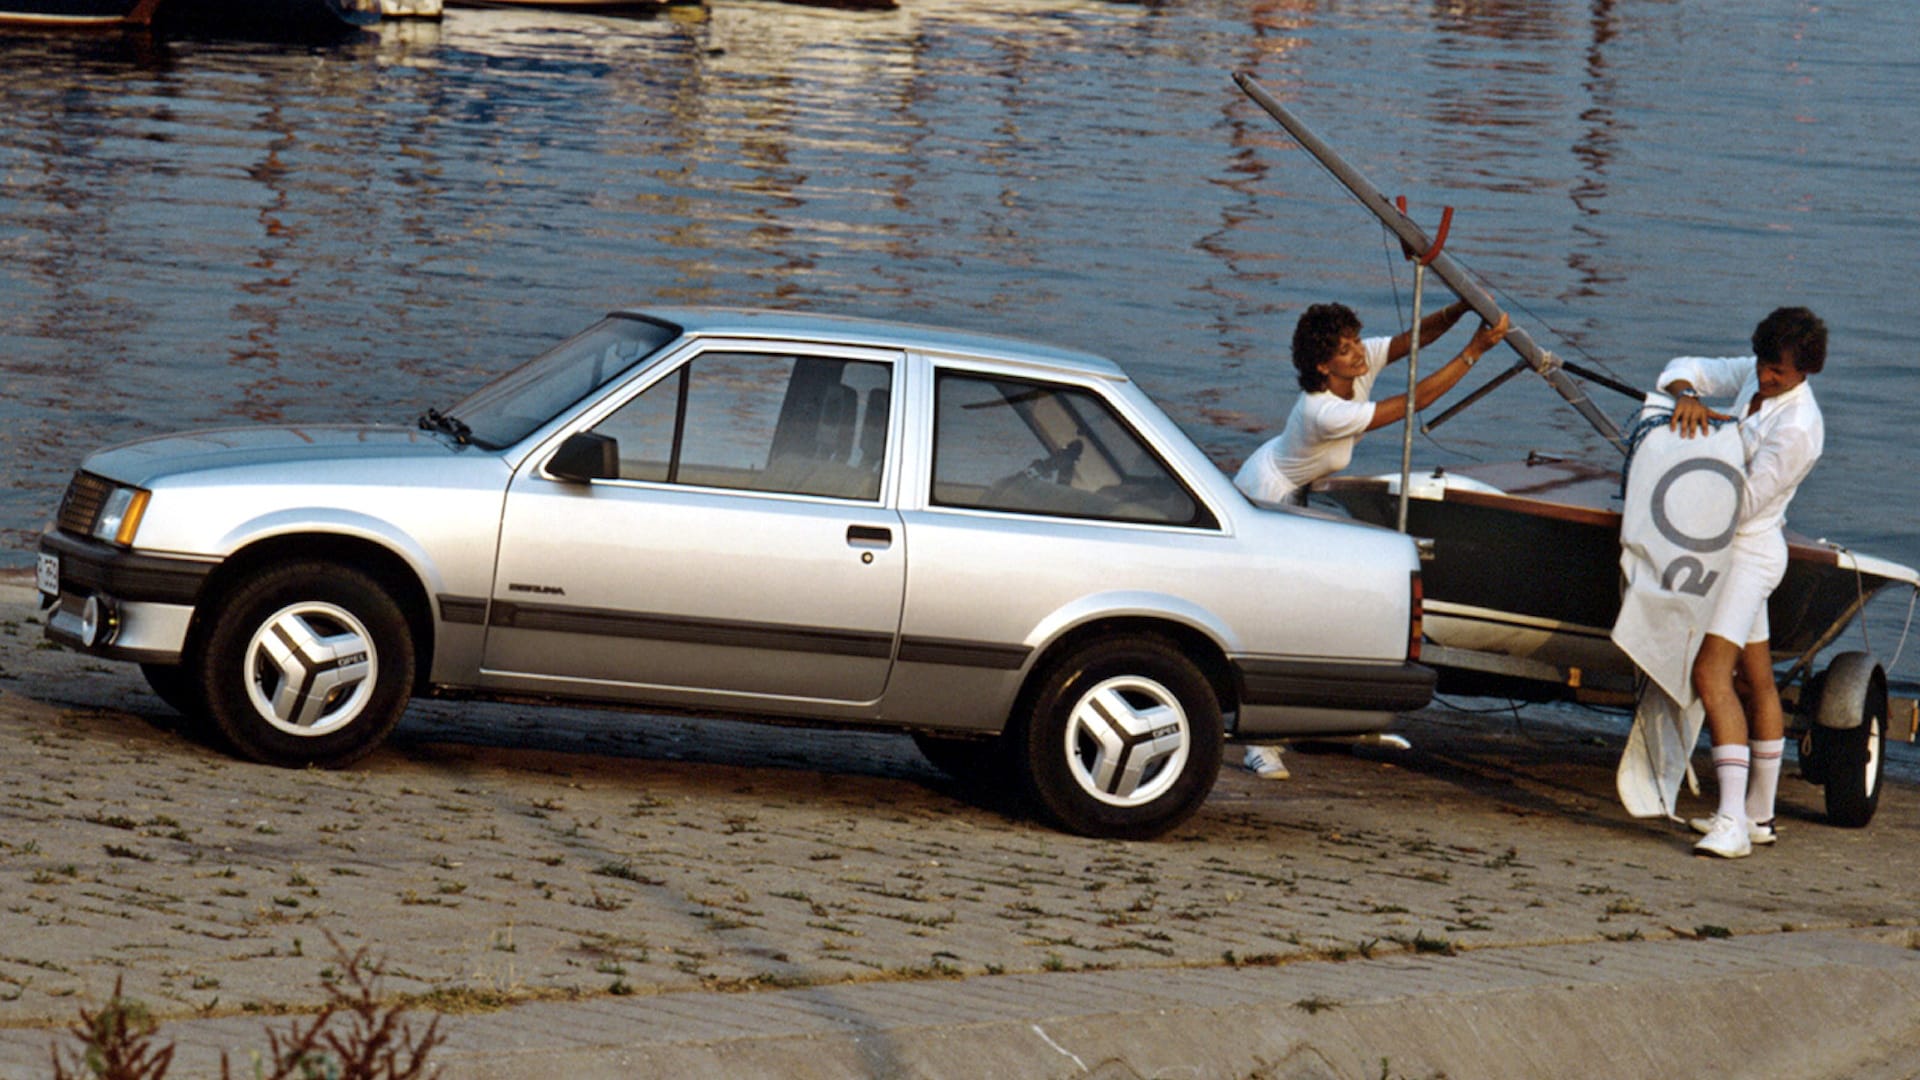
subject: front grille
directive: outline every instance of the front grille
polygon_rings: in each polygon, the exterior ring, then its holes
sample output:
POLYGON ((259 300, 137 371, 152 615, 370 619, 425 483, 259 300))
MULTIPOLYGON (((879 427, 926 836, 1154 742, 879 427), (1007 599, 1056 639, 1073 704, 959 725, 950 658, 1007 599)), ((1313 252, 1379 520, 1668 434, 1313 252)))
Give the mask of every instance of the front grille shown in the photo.
POLYGON ((103 504, 113 488, 112 482, 85 472, 76 472, 64 496, 58 513, 57 524, 59 530, 84 536, 90 534, 103 504))

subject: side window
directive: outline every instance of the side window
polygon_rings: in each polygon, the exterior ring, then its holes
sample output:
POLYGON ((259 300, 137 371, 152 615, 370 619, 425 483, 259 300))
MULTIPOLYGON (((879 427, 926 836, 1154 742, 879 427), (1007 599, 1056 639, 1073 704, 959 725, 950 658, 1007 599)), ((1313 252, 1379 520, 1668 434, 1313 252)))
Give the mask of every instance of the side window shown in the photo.
POLYGON ((663 482, 668 480, 681 393, 687 370, 683 367, 647 390, 596 427, 596 432, 615 438, 618 443, 621 479, 663 482))
POLYGON ((619 441, 622 479, 728 489, 802 494, 868 500, 878 499, 888 431, 892 367, 885 363, 790 355, 716 352, 702 354, 632 400, 594 429, 619 441))
POLYGON ((943 371, 937 378, 932 500, 937 505, 1128 522, 1212 526, 1212 518, 1125 422, 1098 396, 1082 389, 943 371))

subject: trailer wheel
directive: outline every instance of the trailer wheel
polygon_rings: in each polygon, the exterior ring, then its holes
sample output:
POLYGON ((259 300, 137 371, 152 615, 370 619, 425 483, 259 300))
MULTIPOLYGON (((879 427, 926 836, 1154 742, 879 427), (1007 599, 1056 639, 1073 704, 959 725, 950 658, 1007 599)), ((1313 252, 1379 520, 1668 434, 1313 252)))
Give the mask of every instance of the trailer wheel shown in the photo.
POLYGON ((1889 702, 1884 672, 1868 652, 1847 652, 1836 658, 1824 672, 1807 740, 1816 767, 1813 771, 1825 784, 1828 819, 1834 825, 1855 828, 1867 826, 1876 812, 1884 767, 1884 743, 1889 702))

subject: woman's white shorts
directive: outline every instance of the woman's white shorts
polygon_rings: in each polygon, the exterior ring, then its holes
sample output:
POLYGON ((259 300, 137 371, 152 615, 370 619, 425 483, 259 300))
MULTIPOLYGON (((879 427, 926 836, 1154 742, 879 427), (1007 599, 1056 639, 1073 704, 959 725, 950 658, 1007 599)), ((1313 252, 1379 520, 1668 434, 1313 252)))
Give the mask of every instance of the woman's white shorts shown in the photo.
POLYGON ((1771 637, 1766 602, 1782 579, 1788 562, 1786 541, 1780 530, 1776 529, 1754 535, 1736 534, 1732 544, 1732 557, 1706 632, 1737 644, 1768 641, 1771 637))

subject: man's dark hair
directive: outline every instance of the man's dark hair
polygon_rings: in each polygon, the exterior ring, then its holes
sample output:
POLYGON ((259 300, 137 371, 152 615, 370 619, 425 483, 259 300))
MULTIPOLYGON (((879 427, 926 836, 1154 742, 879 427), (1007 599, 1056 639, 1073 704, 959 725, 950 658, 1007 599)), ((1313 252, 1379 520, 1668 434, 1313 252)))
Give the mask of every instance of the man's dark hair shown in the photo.
POLYGON ((1343 338, 1349 335, 1357 337, 1361 330, 1361 321, 1351 309, 1340 303, 1314 304, 1303 313, 1297 323, 1292 340, 1292 361, 1297 370, 1298 383, 1305 392, 1316 392, 1327 388, 1327 378, 1318 366, 1333 359, 1343 338))
POLYGON ((1806 374, 1815 374, 1823 369, 1826 356, 1827 332, 1824 322, 1805 307, 1782 307, 1774 310, 1759 323, 1753 334, 1751 343, 1757 358, 1764 363, 1774 363, 1783 355, 1790 356, 1796 370, 1806 374))

